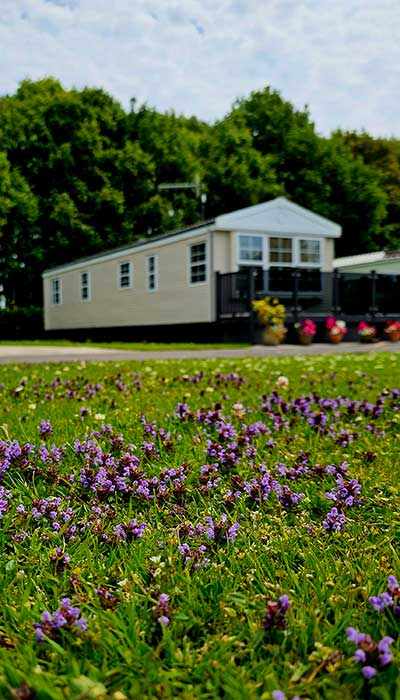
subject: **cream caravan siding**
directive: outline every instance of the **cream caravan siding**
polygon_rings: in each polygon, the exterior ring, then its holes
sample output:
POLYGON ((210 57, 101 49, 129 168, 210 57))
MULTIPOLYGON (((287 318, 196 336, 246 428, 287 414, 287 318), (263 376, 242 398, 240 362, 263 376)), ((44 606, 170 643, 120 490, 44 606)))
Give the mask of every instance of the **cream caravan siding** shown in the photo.
POLYGON ((323 272, 331 272, 333 268, 334 250, 334 240, 331 238, 326 238, 322 243, 322 268, 321 268, 323 272))
POLYGON ((233 243, 233 236, 231 231, 217 231, 213 234, 214 240, 214 248, 213 269, 218 272, 225 273, 232 271, 231 251, 233 243))
POLYGON ((210 269, 210 237, 204 233, 196 237, 149 248, 136 252, 131 250, 129 254, 122 252, 120 256, 100 262, 94 262, 57 273, 45 277, 44 282, 45 306, 45 330, 81 328, 133 326, 209 322, 212 315, 210 289, 213 274, 210 269), (208 283, 191 286, 189 282, 189 246, 201 242, 207 242, 208 264, 208 283), (157 256, 158 278, 158 287, 156 291, 147 292, 147 258, 150 254, 157 256), (132 288, 118 289, 118 272, 120 262, 132 262, 132 288), (90 269, 91 301, 83 303, 80 298, 80 273, 90 269), (51 303, 51 280, 57 277, 62 281, 62 304, 54 307, 51 303))

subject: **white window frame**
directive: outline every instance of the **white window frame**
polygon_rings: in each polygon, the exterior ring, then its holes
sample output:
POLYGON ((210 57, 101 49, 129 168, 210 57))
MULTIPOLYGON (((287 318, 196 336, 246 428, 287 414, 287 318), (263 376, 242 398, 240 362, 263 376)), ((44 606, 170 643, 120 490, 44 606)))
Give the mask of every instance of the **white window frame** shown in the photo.
POLYGON ((317 269, 322 268, 323 264, 323 243, 322 239, 310 237, 303 237, 298 239, 297 246, 296 245, 297 251, 296 267, 312 268, 316 268, 317 269), (302 241, 319 242, 319 251, 320 255, 319 258, 319 262, 315 263, 316 262, 301 262, 301 256, 300 247, 302 241))
POLYGON ((119 291, 124 291, 132 288, 133 284, 133 265, 131 260, 123 260, 118 263, 117 268, 117 283, 119 291), (121 285, 121 278, 129 275, 129 285, 121 285), (123 274, 121 269, 123 265, 129 265, 129 272, 123 274))
POLYGON ((147 292, 152 293, 158 291, 158 254, 154 254, 146 257, 146 274, 147 292), (150 266, 150 261, 152 258, 154 261, 154 269, 151 273, 150 266), (154 279, 154 287, 152 288, 150 284, 150 280, 153 275, 154 279))
POLYGON ((54 277, 56 278, 51 278, 50 284, 51 304, 53 306, 60 306, 62 303, 62 279, 59 277, 54 277), (55 294, 58 294, 59 301, 54 301, 55 297, 55 294), (58 285, 58 289, 56 291, 54 288, 55 283, 59 284, 58 285))
POLYGON ((86 270, 80 272, 80 295, 81 301, 82 303, 86 303, 91 301, 91 281, 90 272, 86 270), (85 298, 83 295, 83 290, 85 286, 87 288, 88 296, 85 298), (83 275, 87 275, 87 280, 86 284, 83 283, 83 275))
POLYGON ((196 287, 208 284, 209 273, 208 266, 208 244, 207 240, 203 240, 199 241, 190 243, 187 247, 187 259, 188 281, 188 285, 191 287, 196 287), (192 263, 191 256, 191 249, 195 246, 199 245, 205 245, 205 258, 204 263, 192 263), (201 264, 205 264, 205 280, 193 282, 191 281, 192 273, 192 268, 201 264))
POLYGON ((293 236, 281 236, 273 235, 268 237, 267 263, 268 267, 287 267, 292 268, 298 266, 296 265, 297 259, 296 261, 297 246, 293 245, 295 240, 293 236), (270 243, 271 239, 284 240, 291 240, 291 255, 292 259, 291 262, 272 262, 270 258, 271 251, 271 247, 270 243))
POLYGON ((237 248, 237 253, 236 257, 238 266, 261 267, 265 270, 266 258, 266 236, 261 234, 251 233, 238 233, 236 242, 237 248), (262 243, 262 258, 260 261, 256 261, 242 260, 240 256, 241 251, 240 248, 240 238, 246 238, 257 238, 261 239, 262 243))

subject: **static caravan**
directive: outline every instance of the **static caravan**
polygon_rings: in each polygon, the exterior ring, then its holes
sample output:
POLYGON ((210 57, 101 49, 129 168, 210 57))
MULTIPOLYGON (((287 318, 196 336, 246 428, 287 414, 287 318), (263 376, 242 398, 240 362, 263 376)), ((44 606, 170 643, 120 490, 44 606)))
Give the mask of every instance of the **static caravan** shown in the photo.
POLYGON ((375 252, 343 257, 334 259, 333 264, 334 269, 344 273, 370 273, 373 271, 380 274, 395 275, 400 275, 400 251, 377 251, 375 252))
POLYGON ((334 254, 334 239, 342 235, 340 226, 280 196, 271 201, 219 216, 214 219, 157 237, 143 240, 47 270, 43 273, 45 324, 46 331, 65 331, 119 329, 138 330, 137 337, 145 337, 144 329, 186 328, 186 338, 191 338, 189 329, 216 323, 219 319, 219 280, 228 274, 252 271, 253 287, 260 293, 271 290, 278 293, 282 271, 299 270, 320 273, 331 271, 334 254))

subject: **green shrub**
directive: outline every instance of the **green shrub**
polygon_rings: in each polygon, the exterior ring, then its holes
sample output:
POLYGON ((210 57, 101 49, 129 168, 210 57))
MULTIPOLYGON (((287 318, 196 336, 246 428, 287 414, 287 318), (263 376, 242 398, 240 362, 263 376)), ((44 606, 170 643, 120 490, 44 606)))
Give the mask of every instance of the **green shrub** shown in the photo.
POLYGON ((4 309, 0 310, 0 339, 23 339, 40 338, 44 336, 43 311, 41 307, 31 306, 27 307, 4 309))

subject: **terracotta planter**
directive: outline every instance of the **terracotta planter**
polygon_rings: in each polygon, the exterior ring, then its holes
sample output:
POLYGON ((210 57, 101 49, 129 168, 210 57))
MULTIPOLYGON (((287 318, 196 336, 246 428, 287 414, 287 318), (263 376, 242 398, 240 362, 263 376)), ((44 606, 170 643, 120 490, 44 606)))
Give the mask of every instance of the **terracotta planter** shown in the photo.
POLYGON ((399 342, 400 340, 400 331, 392 331, 390 332, 386 332, 387 339, 391 342, 399 342))
POLYGON ((267 346, 275 346, 281 343, 286 333, 286 329, 284 326, 277 328, 273 328, 269 326, 265 326, 263 333, 263 344, 267 346))
POLYGON ((333 344, 337 344, 341 342, 343 338, 343 334, 339 333, 335 334, 331 333, 328 332, 327 337, 329 342, 333 344))
POLYGON ((298 332, 298 336, 299 344, 302 345, 306 346, 307 345, 311 345, 313 340, 313 336, 305 333, 298 332))

